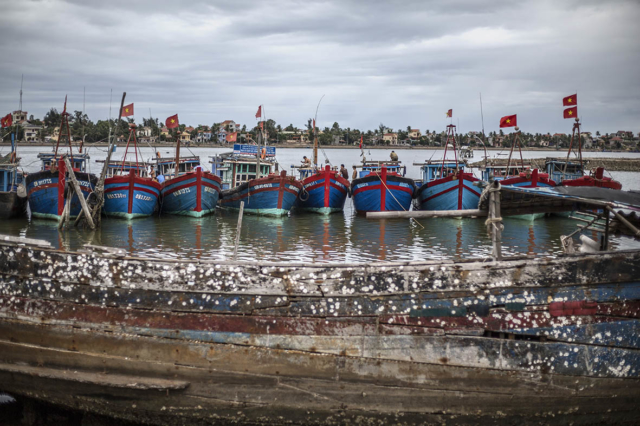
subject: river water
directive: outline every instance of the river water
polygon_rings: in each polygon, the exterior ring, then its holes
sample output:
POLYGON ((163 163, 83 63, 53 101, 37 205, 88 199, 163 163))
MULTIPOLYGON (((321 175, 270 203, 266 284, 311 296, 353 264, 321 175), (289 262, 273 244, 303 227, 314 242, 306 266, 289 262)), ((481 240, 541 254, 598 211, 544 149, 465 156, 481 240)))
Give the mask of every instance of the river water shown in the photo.
MULTIPOLYGON (((347 199, 344 212, 326 217, 312 214, 292 214, 288 217, 274 218, 247 215, 243 217, 237 260, 287 261, 315 263, 338 262, 359 263, 452 258, 457 259, 486 256, 491 253, 491 243, 482 219, 420 219, 416 221, 405 219, 369 220, 355 214, 351 200, 347 199)), ((49 240, 56 247, 74 251, 87 243, 122 248, 134 255, 181 259, 232 259, 236 234, 237 213, 219 210, 203 219, 175 216, 150 217, 130 221, 103 217, 101 228, 94 232, 76 229, 59 233, 56 222, 36 219, 31 222, 25 219, 5 220, 0 223, 0 234, 49 240)), ((553 216, 533 221, 504 218, 503 253, 554 256, 562 252, 560 237, 576 230, 577 222, 566 218, 553 216)), ((419 168, 411 163, 442 158, 442 151, 415 149, 398 151, 399 158, 407 167, 407 177, 420 178, 419 168)), ((318 154, 322 162, 327 156, 333 165, 345 164, 349 169, 361 161, 360 151, 352 149, 326 149, 318 154)), ((298 164, 304 155, 311 156, 311 149, 277 149, 277 159, 282 169, 289 170, 291 165, 298 164)), ((42 147, 21 147, 19 154, 24 171, 33 172, 40 168, 36 153, 48 151, 42 147)), ((640 173, 626 172, 611 172, 612 177, 622 182, 624 190, 640 190, 640 173)), ((199 155, 204 163, 208 165, 209 157, 229 150, 224 148, 183 148, 181 153, 199 155)), ((88 151, 91 156, 90 171, 98 174, 102 166, 94 161, 106 157, 106 147, 90 147, 88 151)), ((612 249, 640 248, 640 244, 629 238, 613 236, 611 240, 612 249)), ((557 151, 525 151, 522 155, 527 158, 559 157, 567 154, 557 151)), ((368 160, 387 160, 390 150, 364 150, 368 160)), ((638 153, 589 153, 584 156, 617 157, 640 157, 638 153)), ((156 155, 153 148, 145 147, 140 151, 145 160, 156 155)), ((493 158, 506 158, 506 150, 488 152, 493 158)), ((174 155, 172 148, 158 148, 163 156, 174 155)), ((125 148, 119 147, 113 158, 121 158, 125 148)), ((476 150, 474 161, 480 161, 484 152, 476 150)), ((590 231, 586 235, 597 239, 598 235, 590 231)))

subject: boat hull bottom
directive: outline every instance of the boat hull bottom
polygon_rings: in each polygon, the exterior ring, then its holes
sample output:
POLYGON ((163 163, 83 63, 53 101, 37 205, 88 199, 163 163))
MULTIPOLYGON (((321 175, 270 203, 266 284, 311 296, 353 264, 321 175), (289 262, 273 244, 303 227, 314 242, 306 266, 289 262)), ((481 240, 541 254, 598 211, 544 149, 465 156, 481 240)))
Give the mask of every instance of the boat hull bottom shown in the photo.
POLYGON ((215 212, 215 208, 211 209, 210 209, 199 211, 200 212, 194 211, 175 211, 167 212, 163 211, 162 213, 164 214, 175 215, 192 217, 199 218, 204 216, 215 212))
MULTIPOLYGON (((287 215, 290 211, 286 209, 271 208, 259 209, 252 209, 244 208, 242 212, 246 214, 259 215, 270 216, 275 217, 279 217, 287 215)), ((231 210, 239 211, 240 209, 236 207, 225 206, 220 208, 231 210)))
POLYGON ((132 213, 116 212, 112 212, 106 213, 105 211, 105 216, 115 218, 121 219, 130 220, 147 217, 152 216, 152 214, 132 213))

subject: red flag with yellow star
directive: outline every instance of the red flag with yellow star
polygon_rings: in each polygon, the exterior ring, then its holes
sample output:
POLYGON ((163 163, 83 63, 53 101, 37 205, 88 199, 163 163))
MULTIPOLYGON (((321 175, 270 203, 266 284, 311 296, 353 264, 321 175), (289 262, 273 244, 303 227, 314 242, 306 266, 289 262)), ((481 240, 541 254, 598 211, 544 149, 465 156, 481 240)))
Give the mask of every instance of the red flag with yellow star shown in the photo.
POLYGON ((563 98, 563 106, 572 106, 577 105, 577 94, 573 94, 575 95, 566 96, 568 97, 563 98))
POLYGON ((452 109, 449 109, 446 114, 446 117, 452 117, 452 109))
POLYGON ((503 117, 500 120, 500 128, 517 126, 517 114, 503 117))
POLYGON ((167 118, 165 124, 168 129, 176 128, 179 126, 178 115, 179 114, 176 114, 167 118))
POLYGON ((13 121, 11 112, 4 117, 0 118, 0 127, 2 128, 9 127, 11 126, 13 121))
POLYGON ((577 105, 576 107, 568 108, 564 110, 564 114, 563 115, 564 119, 568 119, 577 117, 577 105))
POLYGON ((123 107, 122 114, 123 117, 126 117, 134 115, 134 105, 133 103, 129 105, 123 107))

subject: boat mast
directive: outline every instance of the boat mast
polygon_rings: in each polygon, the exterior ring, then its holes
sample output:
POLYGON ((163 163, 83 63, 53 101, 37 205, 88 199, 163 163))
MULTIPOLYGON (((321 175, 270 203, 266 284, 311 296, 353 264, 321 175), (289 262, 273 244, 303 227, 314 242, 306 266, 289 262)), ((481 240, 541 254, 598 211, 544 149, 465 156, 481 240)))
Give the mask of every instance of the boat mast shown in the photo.
POLYGON ((175 165, 174 174, 174 178, 178 176, 179 163, 180 153, 180 128, 178 124, 177 131, 177 137, 176 152, 175 165))
MULTIPOLYGON (((256 166, 257 164, 256 171, 256 179, 259 179, 261 176, 261 172, 260 168, 261 164, 260 159, 261 158, 260 141, 258 141, 257 148, 256 159, 257 161, 256 166)), ((261 105, 261 117, 263 120, 260 124, 260 136, 264 141, 264 130, 265 120, 264 107, 265 106, 261 105)), ((266 140, 265 142, 265 151, 266 149, 266 140)))
POLYGON ((317 105, 316 111, 313 124, 314 124, 314 140, 313 159, 313 163, 314 167, 318 168, 318 147, 317 130, 316 126, 317 116, 320 104, 325 95, 323 95, 320 99, 317 105))

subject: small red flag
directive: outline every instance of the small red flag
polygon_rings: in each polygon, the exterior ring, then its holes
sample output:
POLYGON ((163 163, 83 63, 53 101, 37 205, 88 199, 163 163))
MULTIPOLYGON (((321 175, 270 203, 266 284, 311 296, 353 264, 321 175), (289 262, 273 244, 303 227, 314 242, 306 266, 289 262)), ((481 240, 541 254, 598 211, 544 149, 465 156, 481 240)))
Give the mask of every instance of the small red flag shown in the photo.
POLYGON ((452 117, 452 109, 449 109, 446 114, 446 117, 452 117))
POLYGON ((565 109, 563 115, 564 119, 568 119, 577 117, 577 106, 575 107, 565 109))
POLYGON ((0 126, 1 128, 10 127, 12 124, 12 117, 11 112, 4 117, 0 119, 0 126))
POLYGON ((236 142, 237 140, 237 132, 233 132, 235 133, 228 133, 226 136, 226 141, 229 142, 236 142))
POLYGON ((62 115, 66 114, 67 100, 67 95, 65 95, 65 99, 64 106, 63 110, 62 115))
POLYGON ((500 128, 517 126, 517 114, 503 117, 500 120, 500 128))
POLYGON ((134 105, 133 103, 129 105, 123 107, 122 114, 123 117, 126 117, 134 115, 134 105))
POLYGON ((575 95, 566 96, 568 97, 563 98, 563 106, 570 106, 577 105, 577 94, 573 94, 575 95))
POLYGON ((362 148, 363 140, 363 136, 361 133, 360 143, 359 147, 360 149, 362 148))
POLYGON ((165 124, 168 129, 170 129, 175 128, 179 126, 178 114, 176 114, 167 118, 165 124))
POLYGON ((260 118, 262 113, 261 106, 262 105, 260 105, 255 116, 256 118, 260 118))

